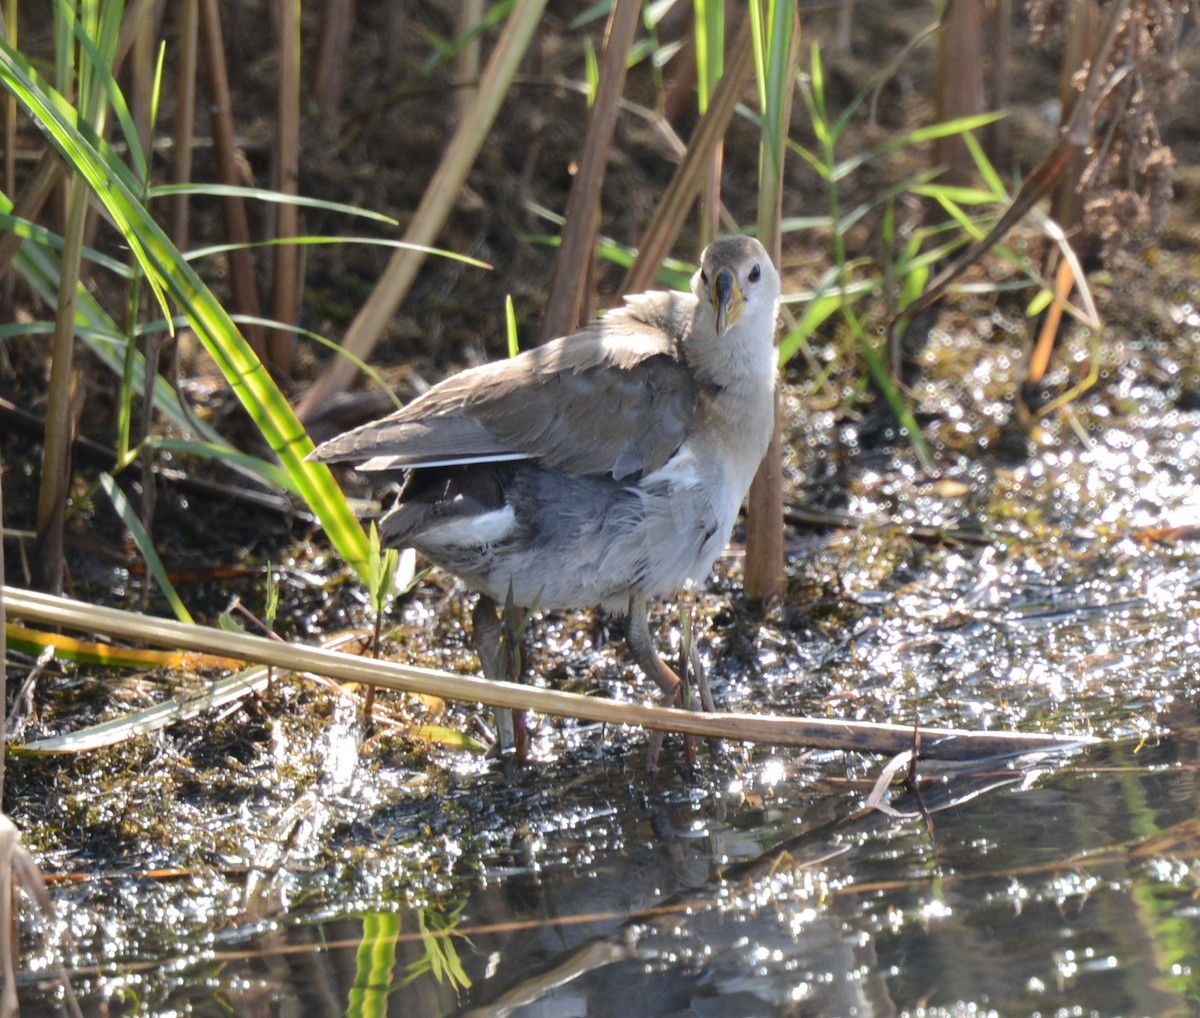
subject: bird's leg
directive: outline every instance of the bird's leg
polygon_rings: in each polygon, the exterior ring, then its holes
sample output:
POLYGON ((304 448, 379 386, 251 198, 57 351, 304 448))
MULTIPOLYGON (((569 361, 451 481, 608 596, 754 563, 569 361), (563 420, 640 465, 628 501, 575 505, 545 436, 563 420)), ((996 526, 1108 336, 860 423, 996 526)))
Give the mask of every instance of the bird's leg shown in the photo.
MULTIPOLYGON (((660 657, 649 630, 648 603, 646 598, 633 595, 630 599, 627 627, 627 643, 635 661, 645 674, 658 684, 664 695, 664 703, 668 706, 683 706, 684 684, 680 678, 660 657)), ((650 770, 656 770, 664 735, 663 731, 653 731, 651 735, 648 751, 647 763, 650 770)), ((694 760, 694 738, 685 735, 685 748, 689 761, 694 760)))
POLYGON ((682 636, 680 662, 680 673, 686 681, 690 675, 694 676, 700 703, 700 709, 711 712, 715 710, 715 705, 704 666, 694 637, 693 610, 694 600, 690 592, 685 591, 680 594, 679 609, 682 636))
MULTIPOLYGON (((481 594, 472 614, 473 634, 481 669, 485 677, 491 681, 503 681, 507 675, 501 650, 501 627, 497 614, 496 602, 486 594, 481 594)), ((496 727, 496 745, 501 753, 511 748, 514 742, 512 711, 506 708, 493 708, 496 727)))
MULTIPOLYGON (((525 671, 524 635, 527 624, 527 609, 513 605, 511 583, 501 619, 503 631, 502 653, 507 680, 516 683, 523 683, 525 671)), ((525 763, 528 759, 530 744, 526 710, 514 708, 511 712, 513 739, 514 759, 519 763, 525 763)))
MULTIPOLYGON (((695 639, 692 616, 693 599, 686 591, 680 598, 680 615, 683 638, 680 659, 680 669, 686 683, 689 676, 694 677, 699 699, 699 709, 708 712, 715 712, 715 704, 704 665, 695 639)), ((709 738, 710 753, 715 758, 720 757, 724 751, 721 739, 709 738)))
MULTIPOLYGON (((472 618, 475 643, 481 667, 485 677, 492 681, 521 681, 520 656, 511 645, 511 633, 515 630, 506 623, 502 626, 495 600, 485 594, 481 594, 474 610, 472 618)), ((501 754, 512 749, 520 761, 527 754, 529 742, 524 712, 503 708, 494 708, 497 733, 496 746, 501 754)))
POLYGON ((697 646, 693 643, 689 649, 688 656, 688 665, 696 680, 700 701, 701 709, 707 712, 715 711, 715 702, 712 695, 706 671, 697 646))
POLYGON ((635 596, 630 598, 627 632, 627 642, 633 658, 646 675, 658 685, 664 694, 664 702, 669 706, 682 706, 682 683, 679 677, 660 657, 649 630, 648 609, 647 599, 635 596))

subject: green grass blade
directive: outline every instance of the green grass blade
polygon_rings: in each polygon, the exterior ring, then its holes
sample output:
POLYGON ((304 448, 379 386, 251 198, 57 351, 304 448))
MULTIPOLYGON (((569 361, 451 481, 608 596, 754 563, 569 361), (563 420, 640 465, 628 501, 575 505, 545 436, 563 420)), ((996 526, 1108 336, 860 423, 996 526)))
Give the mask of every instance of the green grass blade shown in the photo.
POLYGON ((335 355, 345 357, 355 364, 356 368, 373 381, 380 390, 389 394, 398 410, 404 404, 396 397, 390 386, 375 368, 338 343, 316 332, 278 320, 259 316, 243 315, 232 315, 232 320, 238 324, 257 324, 269 329, 287 331, 304 337, 331 350, 335 355))
MULTIPOLYGON (((23 55, 11 47, 6 40, 0 40, 0 80, 38 126, 73 171, 81 176, 95 196, 103 203, 114 225, 121 233, 139 261, 145 265, 152 262, 136 220, 131 220, 128 214, 129 202, 134 202, 128 168, 115 158, 103 159, 99 150, 101 143, 89 127, 87 137, 79 123, 78 111, 57 91, 46 86, 23 55)), ((158 274, 148 274, 150 283, 160 304, 166 309, 166 296, 159 284, 158 274)))
POLYGON ((179 621, 194 625, 194 620, 176 592, 156 551, 152 540, 122 490, 109 473, 101 473, 99 480, 101 487, 109 498, 114 508, 131 534, 148 569, 155 579, 179 621))
MULTIPOLYGON (((62 252, 64 242, 61 235, 41 225, 22 218, 13 216, 6 211, 0 211, 0 231, 9 232, 56 252, 62 252)), ((120 278, 131 278, 132 273, 128 265, 111 257, 96 249, 85 246, 82 251, 85 260, 102 268, 120 278)), ((0 195, 0 209, 11 209, 11 204, 5 196, 0 195)))
MULTIPOLYGON (((217 457, 235 469, 261 481, 279 472, 278 466, 255 457, 245 457, 239 463, 239 455, 227 441, 203 421, 187 413, 167 378, 157 377, 154 386, 154 406, 180 430, 200 435, 210 446, 226 451, 217 457)), ((124 335, 87 289, 79 286, 75 333, 108 368, 119 375, 122 370, 126 340, 124 335)), ((41 248, 23 245, 13 262, 21 276, 44 301, 52 307, 57 295, 61 267, 41 248)), ((12 334, 52 334, 54 322, 16 323, 0 329, 0 338, 12 334)), ((135 384, 139 393, 144 385, 144 362, 139 352, 134 355, 135 384)))
MULTIPOLYGON (((179 183, 155 185, 148 190, 148 200, 181 194, 214 197, 238 197, 280 204, 290 204, 377 221, 392 226, 399 226, 398 220, 384 214, 356 206, 299 195, 291 195, 262 188, 211 183, 179 183)), ((452 252, 429 248, 429 252, 470 262, 475 260, 452 252)))
POLYGON ((811 337, 822 324, 839 311, 843 302, 843 296, 839 293, 823 295, 808 302, 803 315, 796 325, 781 336, 778 348, 778 363, 781 368, 787 365, 793 357, 802 350, 811 337))
POLYGON ((191 250, 183 256, 190 262, 235 250, 252 249, 287 245, 312 246, 339 244, 361 244, 416 251, 448 258, 471 266, 490 270, 494 267, 489 263, 465 255, 404 241, 361 236, 307 235, 292 236, 272 238, 261 241, 239 244, 219 244, 191 250))
POLYGON ((707 111, 710 97, 723 73, 725 8, 724 0, 694 0, 694 31, 696 54, 698 101, 698 109, 701 114, 707 111))
POLYGON ((866 363, 872 382, 887 402, 900 426, 907 432, 906 437, 923 469, 931 469, 933 461, 916 421, 902 393, 890 376, 882 354, 871 342, 863 330, 858 316, 847 311, 845 317, 850 325, 857 343, 866 363))
MULTIPOLYGON (((105 24, 100 28, 101 38, 99 44, 88 36, 81 24, 76 23, 75 34, 92 80, 90 89, 99 90, 94 102, 106 101, 115 115, 133 164, 132 174, 140 183, 149 180, 148 162, 140 138, 124 95, 112 74, 111 67, 119 33, 121 4, 106 4, 105 9, 105 24)), ((81 104, 84 100, 84 90, 81 86, 81 104)))
POLYGON ((270 680, 271 668, 256 666, 214 682, 201 696, 177 696, 155 705, 67 734, 40 739, 22 746, 22 750, 34 753, 82 753, 125 742, 222 707, 264 689, 270 680))
POLYGON ((1008 201, 1008 193, 1000 176, 975 135, 969 132, 963 135, 963 139, 979 173, 997 201, 1008 201))
POLYGON ((75 171, 82 175, 127 241, 169 318, 168 298, 177 304, 293 480, 294 486, 322 523, 341 556, 362 575, 367 567, 367 537, 346 502, 327 467, 304 460, 313 445, 287 402, 219 302, 166 236, 102 153, 87 141, 76 127, 74 113, 63 98, 41 84, 23 56, 0 39, 0 79, 75 171))
MULTIPOLYGON (((877 295, 881 284, 879 278, 869 278, 842 286, 838 285, 842 271, 836 266, 831 266, 824 274, 811 294, 801 295, 804 305, 804 311, 797 323, 781 337, 779 345, 779 364, 782 368, 801 350, 819 327, 840 310, 855 303, 864 297, 877 295)), ((847 273, 860 266, 859 260, 846 264, 847 273)))
POLYGON ((213 461, 231 466, 240 465, 248 475, 269 483, 272 487, 295 493, 291 476, 277 465, 232 448, 226 444, 155 435, 147 438, 147 444, 156 449, 213 461))
POLYGON ((951 212, 950 205, 997 205, 998 199, 993 192, 979 188, 935 183, 931 184, 916 184, 909 189, 914 193, 932 198, 940 202, 951 212))
POLYGON ((511 294, 506 294, 505 311, 506 333, 508 354, 510 358, 518 355, 520 351, 516 317, 515 310, 511 294))
POLYGON ((834 178, 840 180, 868 162, 884 157, 894 152, 920 145, 942 137, 961 135, 965 141, 973 138, 972 131, 1002 118, 1002 113, 986 113, 940 122, 915 129, 869 150, 855 154, 839 162, 834 170, 834 178))

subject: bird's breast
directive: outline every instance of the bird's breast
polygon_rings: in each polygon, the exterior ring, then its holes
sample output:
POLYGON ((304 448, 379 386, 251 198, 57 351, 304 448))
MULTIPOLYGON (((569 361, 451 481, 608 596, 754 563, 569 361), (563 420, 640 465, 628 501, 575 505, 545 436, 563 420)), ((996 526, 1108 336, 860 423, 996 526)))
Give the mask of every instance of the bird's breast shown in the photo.
POLYGON ((638 546, 645 563, 646 593, 650 596, 671 596, 689 581, 698 581, 704 578, 728 542, 748 481, 742 484, 741 472, 730 462, 702 443, 689 439, 663 467, 642 479, 638 486, 642 509, 638 546))
POLYGON ((775 404, 773 376, 737 388, 703 392, 699 396, 689 438, 690 443, 697 458, 714 464, 724 475, 726 484, 738 490, 737 501, 743 497, 767 449, 774 424, 775 404))

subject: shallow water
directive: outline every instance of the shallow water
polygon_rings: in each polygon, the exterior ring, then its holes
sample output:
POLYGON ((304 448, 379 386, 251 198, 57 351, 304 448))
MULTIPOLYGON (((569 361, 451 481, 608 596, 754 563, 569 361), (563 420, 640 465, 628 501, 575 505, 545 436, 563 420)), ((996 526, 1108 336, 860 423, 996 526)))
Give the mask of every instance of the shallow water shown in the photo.
MULTIPOLYGON (((763 617, 737 598, 737 555, 729 557, 698 604, 703 645, 719 706, 730 709, 1093 736, 1100 741, 1068 752, 948 770, 922 764, 914 787, 893 786, 889 814, 864 805, 887 760, 854 754, 735 747, 689 771, 669 738, 659 780, 644 772, 644 733, 533 718, 536 766, 506 769, 465 753, 416 748, 389 729, 360 747, 352 704, 308 683, 285 681, 263 699, 133 744, 75 759, 11 761, 7 803, 46 870, 65 941, 23 914, 22 1013, 49 1013, 59 995, 46 975, 54 954, 64 958, 86 1013, 658 1015, 1183 1015, 1200 1011, 1200 723, 1200 565, 1197 424, 1178 384, 1147 386, 1122 368, 1074 411, 1087 443, 1061 422, 1024 460, 961 450, 953 414, 929 429, 946 469, 934 477, 911 468, 907 450, 858 451, 832 463, 831 447, 855 447, 816 413, 794 425, 808 509, 847 514, 842 524, 793 528, 788 596, 763 617)), ((634 677, 612 624, 582 612, 540 620, 530 658, 538 680, 599 695, 652 697, 634 677)), ((470 603, 427 582, 399 611, 405 627, 393 653, 439 667, 473 668, 464 626, 470 603)), ((100 693, 85 675, 46 677, 53 694, 27 736, 72 726, 68 700, 90 690, 110 714, 153 694, 140 687, 100 693)), ((380 697, 382 713, 480 731, 470 710, 380 697)), ((988 421, 990 395, 957 390, 975 423, 988 421)), ((300 604, 312 589, 298 567, 284 586, 300 604)), ((663 610, 653 627, 677 641, 674 613, 663 610)), ((333 616, 322 608, 301 625, 321 632, 333 616)))
MULTIPOLYGON (((327 828, 323 845, 301 845, 286 874, 191 873, 174 878, 127 875, 56 887, 55 895, 87 961, 74 979, 88 1000, 145 1012, 324 1013, 599 1015, 652 1014, 1186 1014, 1194 1006, 1200 831, 1195 818, 1197 749, 1193 718, 1177 717, 1183 732, 1140 748, 1125 740, 1071 756, 930 779, 921 789, 927 820, 862 811, 866 787, 849 771, 873 769, 861 762, 761 754, 729 784, 650 789, 642 779, 592 763, 571 787, 563 789, 564 766, 515 788, 497 775, 476 777, 417 813, 382 802, 357 832, 327 828), (462 819, 504 803, 489 836, 462 819), (458 979, 433 975, 434 957, 458 979)), ((912 795, 897 794, 890 803, 903 812, 918 808, 912 795)))

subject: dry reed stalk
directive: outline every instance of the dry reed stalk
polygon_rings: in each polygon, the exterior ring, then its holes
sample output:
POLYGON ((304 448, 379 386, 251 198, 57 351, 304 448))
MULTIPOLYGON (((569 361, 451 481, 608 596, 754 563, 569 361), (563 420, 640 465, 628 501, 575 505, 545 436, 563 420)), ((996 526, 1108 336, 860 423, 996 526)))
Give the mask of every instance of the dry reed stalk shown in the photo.
MULTIPOLYGON (((469 108, 477 93, 482 54, 480 38, 476 35, 462 47, 455 59, 455 71, 457 79, 462 85, 455 94, 456 119, 461 119, 469 108)), ((484 0, 460 0, 455 17, 455 26, 458 36, 463 36, 482 20, 484 15, 484 0)))
MULTIPOLYGON (((205 61, 205 74, 208 92, 215 158, 221 183, 229 185, 242 184, 234 132, 234 125, 218 0, 200 0, 200 31, 205 61)), ((227 255, 233 305, 238 314, 254 318, 262 317, 256 282, 254 261, 248 248, 251 238, 245 203, 240 197, 229 196, 222 199, 222 209, 228 243, 236 245, 227 255)), ((248 343, 260 359, 265 359, 266 352, 262 328, 253 324, 244 324, 240 327, 248 343)))
MULTIPOLYGON (((993 0, 989 12, 991 61, 989 78, 990 90, 990 108, 996 110, 1009 109, 1012 95, 1013 34, 1013 21, 1012 0, 993 0)), ((1008 167, 1011 163, 1011 118, 1006 116, 998 119, 985 128, 985 148, 992 164, 998 167, 1008 167)))
POLYGON ((9 614, 39 624, 96 633, 147 644, 220 654, 286 671, 315 674, 417 694, 517 709, 528 709, 551 715, 741 741, 894 754, 910 750, 918 738, 924 759, 966 760, 1031 751, 1067 748, 1097 741, 1087 736, 928 728, 902 724, 698 711, 620 702, 598 697, 438 671, 174 621, 43 595, 10 587, 5 591, 9 614))
MULTIPOLYGON (((299 192, 301 58, 300 0, 279 0, 277 25, 278 41, 277 131, 274 155, 275 167, 275 189, 284 195, 297 196, 299 192)), ((299 235, 299 207, 283 201, 275 206, 275 238, 284 242, 273 248, 272 318, 286 326, 297 323, 300 300, 300 268, 299 247, 287 241, 299 235)), ((273 328, 267 336, 268 365, 277 376, 286 379, 290 377, 295 343, 295 334, 289 328, 273 328)))
MULTIPOLYGON (((174 184, 184 184, 192 182, 193 144, 195 125, 196 81, 198 66, 198 0, 182 0, 179 10, 178 33, 178 56, 176 82, 177 95, 172 174, 174 184)), ((189 243, 189 220, 190 196, 180 192, 171 198, 171 237, 178 251, 186 251, 189 243)))
POLYGON ((355 0, 324 0, 321 10, 312 81, 312 95, 323 117, 335 116, 340 109, 344 92, 345 69, 348 65, 348 55, 355 14, 355 0))
POLYGON ((69 486, 71 451, 74 434, 74 415, 72 411, 72 392, 77 382, 74 364, 74 344, 82 254, 88 217, 90 192, 86 181, 78 174, 67 180, 66 219, 54 332, 51 342, 51 372, 46 407, 46 426, 40 479, 35 560, 35 586, 49 594, 62 591, 64 568, 64 523, 69 486))
MULTIPOLYGON (((56 152, 48 147, 43 153, 33 171, 28 177, 13 203, 12 215, 32 222, 37 221, 46 202, 61 179, 64 169, 56 152)), ((22 242, 22 237, 11 231, 0 231, 0 276, 4 276, 22 242)))
MULTIPOLYGON (((1063 123, 1071 118, 1075 108, 1086 96, 1075 87, 1075 77, 1093 52, 1100 29, 1100 14, 1096 0, 1081 0, 1073 5, 1059 72, 1059 95, 1063 123)), ((1070 153, 1051 200, 1051 217, 1068 237, 1076 235, 1083 221, 1083 200, 1080 184, 1089 155, 1081 146, 1070 153)), ((1057 302, 1050 306, 1037 322, 1035 339, 1027 366, 1025 383, 1035 385, 1041 382, 1048 370, 1061 323, 1062 304, 1057 302)), ((1070 264, 1062 257, 1058 247, 1052 245, 1047 252, 1042 274, 1054 281, 1054 292, 1059 301, 1065 301, 1074 288, 1075 280, 1070 264)))
MULTIPOLYGON (((779 398, 776 393, 775 424, 767 451, 752 483, 747 498, 746 543, 743 584, 745 594, 750 600, 763 601, 779 598, 785 592, 782 451, 779 398)), ((781 267, 782 255, 781 216, 786 144, 800 56, 801 29, 798 8, 792 16, 791 34, 782 79, 784 86, 778 97, 779 107, 772 127, 768 126, 768 110, 763 110, 763 151, 760 157, 760 189, 758 219, 759 238, 777 266, 781 267)))
MULTIPOLYGON (((5 195, 14 195, 16 191, 16 145, 18 108, 16 98, 12 93, 6 93, 3 105, 3 186, 5 195)), ((0 252, 0 298, 0 306, 11 310, 15 278, 6 271, 11 254, 6 258, 0 252)), ((17 2, 6 4, 3 15, 5 36, 14 47, 18 46, 18 33, 17 2)), ((12 234, 0 235, 0 241, 7 240, 12 234)), ((14 254, 19 241, 11 247, 14 254)))
MULTIPOLYGON (((518 0, 508 18, 481 80, 477 99, 459 124, 402 239, 413 245, 432 245, 449 214, 478 153, 486 139, 519 64, 539 24, 547 0, 518 0)), ((351 324, 343 340, 343 348, 363 360, 369 359, 394 313, 406 297, 427 253, 403 248, 392 256, 381 278, 351 324)), ((337 357, 301 400, 297 413, 302 420, 326 404, 333 395, 344 390, 358 373, 350 358, 337 357)))
MULTIPOLYGON (((943 13, 938 51, 935 92, 936 120, 944 122, 978 114, 984 110, 982 56, 983 0, 950 0, 943 13)), ((965 186, 973 180, 975 172, 974 162, 967 147, 958 134, 939 137, 934 143, 933 162, 944 169, 942 181, 965 186)))
POLYGON ((638 293, 649 288, 687 218, 711 168, 711 154, 720 145, 754 65, 750 25, 748 15, 743 22, 728 58, 724 73, 711 98, 708 110, 699 120, 690 137, 686 151, 638 244, 637 255, 620 286, 620 293, 638 293))
POLYGON ((585 316, 587 298, 592 292, 589 269, 592 264, 599 227, 599 201, 626 77, 627 61, 641 16, 641 3, 637 0, 617 0, 612 9, 606 28, 600 64, 600 75, 576 174, 567 200, 563 232, 552 270, 539 342, 544 342, 569 333, 578 327, 585 316))

